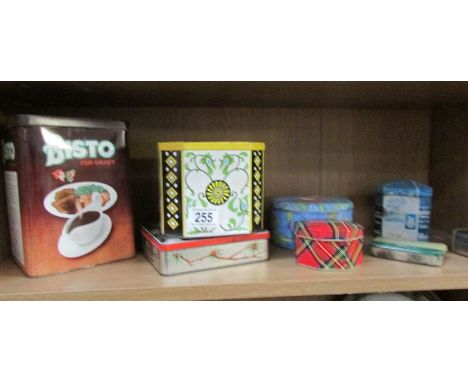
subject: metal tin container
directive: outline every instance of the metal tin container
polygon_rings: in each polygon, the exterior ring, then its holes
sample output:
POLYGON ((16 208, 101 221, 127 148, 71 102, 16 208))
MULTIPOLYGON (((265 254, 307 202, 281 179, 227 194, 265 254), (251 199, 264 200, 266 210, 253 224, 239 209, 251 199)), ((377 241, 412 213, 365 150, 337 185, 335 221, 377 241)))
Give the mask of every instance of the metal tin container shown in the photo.
POLYGON ((167 142, 159 144, 160 222, 162 233, 187 238, 226 236, 249 233, 263 228, 263 207, 264 173, 263 169, 265 144, 248 142, 167 142))
POLYGON ((452 251, 456 253, 464 256, 468 256, 468 228, 457 228, 452 231, 452 251))
POLYGON ((413 263, 434 266, 441 266, 445 255, 447 251, 447 246, 441 243, 409 241, 380 238, 375 238, 370 242, 369 251, 371 255, 387 259, 413 263))
POLYGON ((265 230, 243 235, 186 240, 162 235, 159 230, 152 230, 141 227, 141 233, 144 239, 143 248, 143 253, 158 272, 162 275, 173 275, 190 272, 219 268, 264 261, 268 260, 268 240, 270 236, 269 232, 265 230))
POLYGON ((35 277, 65 272, 129 258, 135 256, 133 221, 129 193, 129 184, 127 174, 128 159, 126 143, 126 127, 125 122, 30 115, 18 115, 9 121, 3 135, 3 148, 4 178, 10 236, 11 252, 14 260, 28 276, 35 277))
POLYGON ((297 223, 296 242, 296 260, 297 264, 303 265, 313 268, 323 270, 345 270, 361 264, 363 260, 363 243, 364 235, 362 226, 354 223, 341 221, 311 221, 297 223))
POLYGON ((426 185, 414 181, 410 181, 400 180, 379 185, 376 190, 376 205, 374 215, 374 234, 380 237, 404 240, 423 241, 429 240, 430 219, 432 192, 432 188, 426 185))
POLYGON ((278 246, 289 249, 295 249, 295 239, 296 223, 301 221, 322 220, 330 220, 353 221, 353 203, 349 199, 334 197, 324 197, 316 196, 302 197, 292 196, 290 197, 278 197, 273 200, 272 215, 272 243, 278 246))

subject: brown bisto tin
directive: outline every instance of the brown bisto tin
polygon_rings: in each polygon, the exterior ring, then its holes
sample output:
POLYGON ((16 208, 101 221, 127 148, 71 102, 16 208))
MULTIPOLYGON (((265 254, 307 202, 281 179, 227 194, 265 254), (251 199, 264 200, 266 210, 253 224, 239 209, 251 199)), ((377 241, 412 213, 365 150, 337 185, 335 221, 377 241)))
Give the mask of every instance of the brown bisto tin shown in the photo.
POLYGON ((42 276, 97 265, 131 257, 135 255, 132 214, 130 206, 127 173, 126 129, 125 122, 27 115, 19 115, 9 120, 2 140, 5 184, 12 256, 28 276, 42 276))

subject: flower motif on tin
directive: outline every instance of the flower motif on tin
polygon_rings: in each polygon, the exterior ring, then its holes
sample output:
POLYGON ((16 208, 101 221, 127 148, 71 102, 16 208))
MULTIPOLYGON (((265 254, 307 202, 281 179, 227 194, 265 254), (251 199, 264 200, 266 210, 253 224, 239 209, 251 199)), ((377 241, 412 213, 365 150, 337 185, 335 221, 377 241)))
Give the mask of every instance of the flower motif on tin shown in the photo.
POLYGON ((225 182, 221 180, 215 180, 210 183, 207 188, 205 194, 207 199, 211 204, 216 205, 221 205, 228 201, 231 194, 230 186, 225 182))
POLYGON ((207 150, 183 151, 182 164, 184 209, 183 213, 187 223, 185 227, 187 234, 192 235, 220 234, 246 232, 250 229, 252 209, 252 164, 251 155, 248 150, 207 150), (213 221, 209 225, 190 220, 188 216, 195 215, 193 211, 215 214, 213 221))

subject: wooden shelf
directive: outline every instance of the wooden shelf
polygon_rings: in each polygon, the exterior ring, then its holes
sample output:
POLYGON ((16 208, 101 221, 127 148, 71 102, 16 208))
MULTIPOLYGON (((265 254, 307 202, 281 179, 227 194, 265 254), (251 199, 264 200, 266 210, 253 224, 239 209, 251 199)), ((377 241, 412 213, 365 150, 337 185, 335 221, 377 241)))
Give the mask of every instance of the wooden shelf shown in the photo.
POLYGON ((0 300, 205 300, 228 299, 276 298, 292 296, 304 296, 355 293, 428 290, 459 289, 468 288, 468 258, 449 253, 442 268, 437 268, 380 259, 367 256, 362 266, 348 272, 322 272, 295 265, 293 252, 272 248, 271 260, 267 262, 176 276, 164 277, 160 276, 141 255, 131 260, 64 274, 35 279, 26 278, 16 266, 9 260, 0 263, 0 300))

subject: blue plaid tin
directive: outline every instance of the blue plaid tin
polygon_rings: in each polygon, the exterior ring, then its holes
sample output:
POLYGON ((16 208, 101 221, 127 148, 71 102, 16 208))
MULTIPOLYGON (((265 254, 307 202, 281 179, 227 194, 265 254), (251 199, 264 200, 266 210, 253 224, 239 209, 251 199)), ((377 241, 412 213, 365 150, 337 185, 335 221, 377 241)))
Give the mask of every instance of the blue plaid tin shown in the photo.
POLYGON ((296 223, 301 221, 320 220, 334 220, 353 221, 353 202, 345 198, 312 196, 306 197, 291 196, 289 197, 278 197, 273 200, 272 213, 272 243, 278 246, 289 249, 295 249, 295 235, 296 223))

